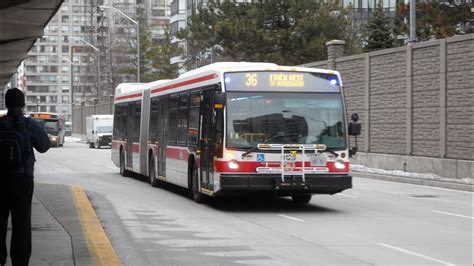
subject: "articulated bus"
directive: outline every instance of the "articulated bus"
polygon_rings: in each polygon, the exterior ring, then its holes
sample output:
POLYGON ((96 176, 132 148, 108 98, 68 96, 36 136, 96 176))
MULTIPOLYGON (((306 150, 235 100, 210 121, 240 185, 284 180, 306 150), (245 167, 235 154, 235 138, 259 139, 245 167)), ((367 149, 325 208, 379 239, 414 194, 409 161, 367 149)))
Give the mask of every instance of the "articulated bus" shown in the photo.
POLYGON ((35 112, 37 113, 30 113, 31 118, 32 118, 39 122, 44 129, 47 134, 48 134, 51 146, 58 147, 64 145, 65 133, 65 119, 61 116, 57 114, 53 113, 35 112))
POLYGON ((335 71, 297 67, 284 67, 269 63, 221 62, 190 71, 173 80, 162 80, 146 84, 121 85, 115 96, 112 154, 112 159, 119 168, 122 175, 126 176, 134 172, 148 177, 152 186, 157 186, 162 182, 168 182, 188 189, 195 202, 202 202, 207 197, 248 192, 269 193, 279 196, 291 196, 296 203, 306 203, 310 201, 312 194, 334 194, 353 187, 349 167, 349 156, 356 151, 356 147, 350 150, 348 134, 357 135, 361 124, 347 122, 340 74, 335 71))

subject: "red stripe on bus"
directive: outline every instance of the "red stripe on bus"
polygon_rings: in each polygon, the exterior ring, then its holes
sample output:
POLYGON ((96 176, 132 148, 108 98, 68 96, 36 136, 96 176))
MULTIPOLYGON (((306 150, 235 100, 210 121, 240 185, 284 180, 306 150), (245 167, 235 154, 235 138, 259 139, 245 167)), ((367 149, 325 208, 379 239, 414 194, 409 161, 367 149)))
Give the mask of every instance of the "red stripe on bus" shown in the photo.
POLYGON ((137 97, 141 97, 143 94, 144 93, 135 93, 135 94, 120 96, 115 99, 116 101, 121 100, 133 98, 137 97))
POLYGON ((256 172, 256 168, 260 166, 264 166, 264 164, 259 162, 241 162, 243 161, 238 162, 239 168, 237 169, 230 169, 228 166, 228 162, 224 161, 215 161, 214 163, 216 172, 256 172))
MULTIPOLYGON (((215 170, 218 172, 256 172, 256 167, 264 167, 265 163, 258 162, 252 161, 254 162, 238 161, 239 169, 229 169, 227 161, 215 161, 215 170)), ((337 169, 335 166, 335 162, 327 162, 326 166, 330 173, 338 172, 345 173, 349 172, 349 162, 345 162, 344 165, 345 165, 344 169, 337 169)), ((280 162, 268 162, 268 167, 280 167, 280 162)), ((296 162, 294 167, 300 168, 302 164, 300 162, 296 162)), ((311 167, 310 162, 305 162, 305 167, 311 167)))
POLYGON ((335 167, 335 162, 327 162, 327 166, 329 170, 329 172, 349 172, 349 162, 344 162, 344 166, 346 166, 342 169, 339 169, 335 167))
POLYGON ((119 149, 121 145, 125 143, 126 142, 116 140, 112 140, 112 149, 119 149))
POLYGON ((165 153, 166 151, 166 158, 181 160, 183 160, 187 161, 189 157, 189 151, 185 149, 179 149, 167 147, 165 153))
POLYGON ((169 85, 164 87, 152 89, 151 92, 152 94, 160 92, 167 90, 173 89, 196 83, 197 83, 213 79, 217 77, 217 74, 210 74, 205 76, 196 78, 178 83, 169 85))
POLYGON ((132 146, 132 153, 139 153, 140 151, 140 144, 138 143, 133 143, 132 146))

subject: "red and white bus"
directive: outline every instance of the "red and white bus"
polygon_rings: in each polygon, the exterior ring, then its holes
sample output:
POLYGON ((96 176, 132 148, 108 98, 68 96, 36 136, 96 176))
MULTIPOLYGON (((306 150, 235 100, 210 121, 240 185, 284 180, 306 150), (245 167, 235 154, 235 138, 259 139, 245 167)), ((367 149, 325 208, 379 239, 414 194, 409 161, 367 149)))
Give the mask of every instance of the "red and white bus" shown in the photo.
POLYGON ((195 201, 202 202, 206 196, 215 196, 249 191, 274 193, 279 196, 291 196, 295 202, 308 203, 312 194, 334 194, 352 187, 352 179, 349 169, 349 143, 348 132, 357 135, 360 128, 346 122, 345 107, 340 74, 335 71, 297 67, 285 67, 268 63, 223 62, 213 64, 188 72, 173 80, 162 80, 146 84, 120 85, 116 92, 115 99, 112 159, 120 169, 121 174, 126 176, 133 172, 149 177, 151 185, 156 186, 165 181, 188 189, 195 201))

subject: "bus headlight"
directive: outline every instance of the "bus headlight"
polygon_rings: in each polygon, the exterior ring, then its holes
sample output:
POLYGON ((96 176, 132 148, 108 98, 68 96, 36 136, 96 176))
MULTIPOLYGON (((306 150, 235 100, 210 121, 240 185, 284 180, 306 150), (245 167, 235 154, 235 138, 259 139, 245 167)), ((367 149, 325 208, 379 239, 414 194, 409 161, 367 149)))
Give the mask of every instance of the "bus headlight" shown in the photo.
POLYGON ((228 167, 233 170, 238 169, 239 167, 238 162, 236 160, 232 160, 228 162, 228 167))
POLYGON ((50 138, 52 141, 56 141, 58 139, 56 137, 52 137, 50 138))
POLYGON ((340 160, 339 160, 335 162, 335 165, 334 163, 335 168, 341 170, 346 168, 344 167, 346 167, 344 162, 340 160))

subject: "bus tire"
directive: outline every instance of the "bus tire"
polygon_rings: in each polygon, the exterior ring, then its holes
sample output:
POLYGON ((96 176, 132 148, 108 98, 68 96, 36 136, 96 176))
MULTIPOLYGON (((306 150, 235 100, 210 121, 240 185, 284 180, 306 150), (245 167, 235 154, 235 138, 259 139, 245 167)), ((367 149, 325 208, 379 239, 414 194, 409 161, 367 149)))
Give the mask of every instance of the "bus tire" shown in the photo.
POLYGON ((89 143, 89 148, 94 148, 94 143, 90 142, 89 143))
POLYGON ((294 203, 303 204, 308 204, 310 201, 312 197, 313 196, 309 194, 307 195, 293 195, 291 196, 294 203))
POLYGON ((205 201, 205 195, 204 195, 199 191, 198 172, 197 168, 193 166, 193 170, 191 174, 191 186, 190 190, 192 198, 196 203, 204 203, 205 201))
POLYGON ((130 176, 130 172, 129 171, 125 169, 125 157, 123 152, 121 150, 120 155, 120 174, 124 177, 128 177, 130 176))
POLYGON ((159 185, 159 180, 156 178, 155 163, 153 156, 150 156, 149 163, 149 181, 151 186, 154 187, 158 187, 159 185))

